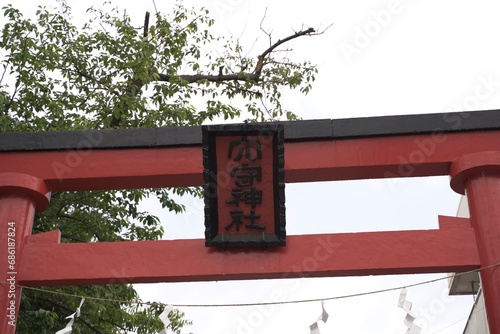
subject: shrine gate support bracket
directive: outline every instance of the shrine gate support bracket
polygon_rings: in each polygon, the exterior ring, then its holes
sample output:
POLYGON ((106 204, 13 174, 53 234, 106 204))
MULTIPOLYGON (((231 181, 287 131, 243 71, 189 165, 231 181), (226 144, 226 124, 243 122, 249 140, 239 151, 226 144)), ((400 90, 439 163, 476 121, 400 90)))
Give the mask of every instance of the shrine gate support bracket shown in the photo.
MULTIPOLYGON (((460 193, 466 192, 470 204, 471 218, 439 217, 439 229, 429 230, 287 236, 287 247, 254 250, 205 248, 204 239, 188 240, 99 243, 60 243, 60 233, 56 231, 31 235, 34 214, 48 207, 51 192, 78 190, 100 190, 203 185, 200 127, 36 133, 0 133, 0 281, 8 283, 0 285, 0 333, 14 334, 16 316, 20 300, 20 290, 17 285, 29 286, 222 280, 273 278, 459 272, 500 263, 500 152, 500 110, 488 110, 463 113, 457 113, 285 122, 285 183, 445 175, 451 175, 451 188, 460 193)), ((480 272, 491 334, 500 334, 500 268, 493 268, 480 272)))

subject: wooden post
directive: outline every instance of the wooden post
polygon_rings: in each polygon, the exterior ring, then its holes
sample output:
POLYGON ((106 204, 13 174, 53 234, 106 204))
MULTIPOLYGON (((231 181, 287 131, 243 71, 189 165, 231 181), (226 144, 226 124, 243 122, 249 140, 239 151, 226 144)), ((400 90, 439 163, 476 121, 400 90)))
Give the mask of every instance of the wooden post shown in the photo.
POLYGON ((24 243, 27 236, 31 234, 35 212, 41 211, 47 208, 49 204, 50 193, 44 181, 26 174, 12 173, 1 173, 0 178, 0 282, 0 329, 1 334, 15 334, 17 318, 21 296, 21 288, 17 285, 24 243))
MULTIPOLYGON (((468 154, 458 159, 452 164, 450 173, 452 177, 451 186, 456 192, 467 195, 471 217, 470 218, 475 234, 480 262, 482 267, 492 266, 500 262, 500 152, 493 151, 468 154)), ((489 327, 491 334, 500 334, 500 266, 490 268, 480 271, 482 289, 485 300, 486 310, 489 327)))

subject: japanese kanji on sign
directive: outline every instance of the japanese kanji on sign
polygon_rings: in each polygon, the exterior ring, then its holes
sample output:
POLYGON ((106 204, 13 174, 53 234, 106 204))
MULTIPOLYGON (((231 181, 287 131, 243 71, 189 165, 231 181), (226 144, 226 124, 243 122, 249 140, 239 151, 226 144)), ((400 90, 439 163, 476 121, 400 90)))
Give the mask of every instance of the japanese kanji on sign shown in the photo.
POLYGON ((205 202, 205 234, 206 246, 245 246, 254 247, 285 246, 284 164, 284 133, 282 124, 245 124, 241 125, 203 126, 203 151, 205 202))

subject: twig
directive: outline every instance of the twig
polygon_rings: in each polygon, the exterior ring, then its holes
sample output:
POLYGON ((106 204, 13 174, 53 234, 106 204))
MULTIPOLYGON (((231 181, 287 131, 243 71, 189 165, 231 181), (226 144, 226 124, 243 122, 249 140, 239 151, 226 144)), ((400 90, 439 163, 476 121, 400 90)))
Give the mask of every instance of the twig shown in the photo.
POLYGON ((154 7, 156 15, 158 12, 157 7, 155 1, 156 0, 152 0, 154 7))

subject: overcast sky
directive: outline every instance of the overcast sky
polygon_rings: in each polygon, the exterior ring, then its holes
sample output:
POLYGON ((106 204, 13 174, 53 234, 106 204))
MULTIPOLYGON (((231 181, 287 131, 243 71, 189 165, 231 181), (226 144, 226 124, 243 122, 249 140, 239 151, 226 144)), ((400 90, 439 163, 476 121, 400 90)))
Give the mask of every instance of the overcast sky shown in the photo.
MULTIPOLYGON (((284 37, 304 26, 321 29, 333 24, 323 35, 296 40, 291 45, 295 59, 307 59, 318 65, 319 73, 310 95, 286 94, 282 103, 305 119, 362 117, 386 115, 436 113, 467 110, 494 109, 500 107, 500 47, 498 41, 500 3, 495 1, 392 1, 272 1, 211 0, 202 2, 186 1, 186 5, 205 6, 211 11, 219 34, 240 36, 249 47, 258 37, 265 42, 258 25, 267 9, 264 26, 273 31, 274 38, 284 37)), ((437 228, 437 215, 456 215, 459 197, 450 190, 447 176, 404 180, 366 180, 351 182, 331 182, 308 184, 286 184, 287 234, 300 234, 437 228)), ((138 289, 145 300, 176 304, 243 303, 269 301, 279 294, 281 300, 324 298, 400 286, 444 276, 440 275, 402 275, 387 277, 364 277, 244 281, 139 285, 138 289)), ((309 325, 316 321, 321 311, 321 304, 316 302, 268 307, 181 308, 194 323, 184 333, 209 334, 234 333, 257 334, 272 333, 309 334, 309 325)), ((403 323, 405 312, 397 306, 399 290, 375 295, 324 302, 330 317, 326 324, 319 324, 323 333, 404 333, 406 329, 403 323)), ((412 301, 424 333, 461 333, 472 305, 472 296, 448 297, 446 280, 408 289, 408 300, 412 301)), ((203 238, 204 227, 201 201, 184 197, 189 212, 175 217, 162 211, 152 202, 143 205, 158 213, 165 227, 167 239, 188 238, 203 238)), ((155 12, 153 0, 116 2, 141 26, 145 11, 155 12)), ((156 6, 159 11, 168 11, 174 2, 156 0, 156 6)), ((70 2, 80 10, 92 2, 70 2)), ((18 1, 29 7, 33 1, 18 1)), ((252 52, 259 53, 258 43, 252 52)))

